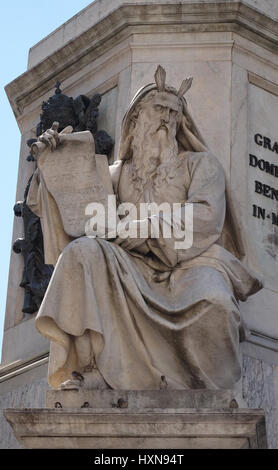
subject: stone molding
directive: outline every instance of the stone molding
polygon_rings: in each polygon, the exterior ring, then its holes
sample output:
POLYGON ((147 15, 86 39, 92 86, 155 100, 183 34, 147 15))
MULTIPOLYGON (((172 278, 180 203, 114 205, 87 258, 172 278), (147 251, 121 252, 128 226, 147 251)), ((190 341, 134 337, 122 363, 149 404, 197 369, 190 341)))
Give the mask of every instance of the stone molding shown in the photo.
POLYGON ((272 337, 261 332, 256 330, 250 330, 251 334, 252 335, 248 338, 247 342, 273 351, 278 352, 278 338, 272 337))
POLYGON ((232 2, 228 1, 219 3, 205 3, 201 2, 152 5, 148 4, 124 5, 109 13, 106 17, 50 55, 9 84, 5 89, 16 117, 21 116, 27 106, 53 88, 58 75, 60 80, 63 81, 136 32, 176 32, 234 32, 254 42, 271 51, 276 52, 278 43, 278 25, 276 21, 241 2, 232 2))
POLYGON ((248 82, 259 87, 265 90, 266 91, 278 96, 278 84, 277 84, 266 79, 258 75, 251 72, 248 72, 248 82))
POLYGON ((19 442, 26 448, 93 448, 97 449, 126 448, 169 448, 198 449, 205 448, 209 449, 246 448, 267 448, 264 411, 259 409, 224 409, 220 410, 206 409, 150 409, 138 410, 112 409, 77 409, 66 410, 60 409, 8 409, 4 411, 4 415, 11 426, 19 442))
POLYGON ((8 365, 0 367, 0 383, 6 381, 24 373, 30 370, 48 363, 49 352, 45 352, 41 354, 33 357, 26 360, 22 360, 16 361, 8 365))

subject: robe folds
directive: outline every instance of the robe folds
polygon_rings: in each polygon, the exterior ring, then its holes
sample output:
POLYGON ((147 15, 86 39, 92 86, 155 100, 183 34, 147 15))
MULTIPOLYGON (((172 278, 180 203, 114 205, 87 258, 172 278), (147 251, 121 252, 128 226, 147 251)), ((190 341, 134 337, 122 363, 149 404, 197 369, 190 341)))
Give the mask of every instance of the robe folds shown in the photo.
MULTIPOLYGON (((240 314, 238 302, 261 289, 262 284, 240 259, 236 252, 236 232, 232 230, 233 220, 227 220, 227 195, 224 171, 215 157, 208 152, 183 152, 180 156, 180 162, 176 177, 161 189, 149 188, 147 192, 142 194, 140 202, 185 202, 193 204, 193 244, 191 248, 175 250, 174 239, 156 238, 147 239, 142 250, 126 250, 112 241, 85 236, 67 243, 60 254, 51 280, 36 319, 36 326, 40 332, 51 340, 49 371, 49 383, 54 389, 70 377, 73 370, 81 370, 89 364, 95 364, 110 387, 117 389, 159 389, 161 376, 165 376, 170 389, 219 388, 230 389, 240 378, 239 342, 244 330, 240 314)), ((129 162, 119 161, 110 167, 114 188, 119 200, 137 203, 130 176, 129 162)), ((53 211, 47 209, 47 188, 34 181, 33 186, 30 190, 29 205, 38 215, 45 214, 51 219, 53 211)), ((52 248, 58 252, 57 248, 52 243, 52 248)))

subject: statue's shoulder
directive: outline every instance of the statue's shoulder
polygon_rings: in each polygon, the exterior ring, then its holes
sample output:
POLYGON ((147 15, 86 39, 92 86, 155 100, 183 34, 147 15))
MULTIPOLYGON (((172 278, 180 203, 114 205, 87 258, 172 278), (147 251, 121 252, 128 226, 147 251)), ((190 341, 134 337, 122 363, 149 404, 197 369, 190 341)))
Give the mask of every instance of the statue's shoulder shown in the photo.
POLYGON ((185 151, 180 153, 179 155, 184 161, 187 165, 194 165, 194 167, 198 165, 205 166, 209 166, 213 168, 213 167, 220 170, 218 171, 224 171, 222 166, 220 162, 216 156, 210 151, 206 151, 197 152, 191 151, 185 151))
POLYGON ((191 151, 181 152, 180 156, 185 158, 183 159, 186 170, 192 178, 198 174, 200 178, 207 177, 209 176, 214 178, 218 178, 225 179, 225 173, 222 165, 216 156, 212 152, 208 151, 196 152, 191 151))

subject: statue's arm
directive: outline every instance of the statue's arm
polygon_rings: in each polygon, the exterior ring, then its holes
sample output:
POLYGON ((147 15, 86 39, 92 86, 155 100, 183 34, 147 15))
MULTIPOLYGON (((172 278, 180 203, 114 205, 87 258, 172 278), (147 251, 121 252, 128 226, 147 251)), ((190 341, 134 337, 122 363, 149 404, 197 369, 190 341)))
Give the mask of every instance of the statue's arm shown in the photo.
MULTIPOLYGON (((191 246, 181 244, 182 238, 178 238, 174 236, 168 238, 164 238, 161 230, 161 236, 156 239, 149 239, 147 243, 153 253, 169 267, 173 267, 181 261, 193 259, 203 253, 211 246, 219 240, 223 227, 225 216, 226 205, 225 192, 225 177, 223 169, 215 157, 207 152, 195 153, 192 152, 186 162, 187 168, 190 178, 188 189, 186 204, 192 204, 193 212, 193 242, 191 246)), ((182 232, 190 221, 187 213, 183 206, 179 214, 182 232)), ((159 223, 162 230, 164 221, 174 228, 170 218, 162 216, 159 223)))
POLYGON ((192 257, 197 256, 208 248, 214 243, 218 241, 222 233, 226 210, 225 179, 224 171, 221 165, 213 155, 207 152, 202 153, 192 154, 188 163, 191 182, 188 190, 187 203, 193 204, 193 245, 191 251, 192 257))

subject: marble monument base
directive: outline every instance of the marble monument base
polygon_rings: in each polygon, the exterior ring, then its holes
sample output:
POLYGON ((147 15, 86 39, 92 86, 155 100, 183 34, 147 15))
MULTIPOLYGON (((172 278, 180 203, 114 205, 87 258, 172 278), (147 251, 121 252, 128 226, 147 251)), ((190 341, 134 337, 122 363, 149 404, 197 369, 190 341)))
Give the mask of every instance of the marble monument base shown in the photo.
POLYGON ((12 427, 18 441, 24 448, 63 449, 228 449, 251 448, 267 448, 264 410, 236 408, 237 404, 230 391, 209 391, 205 390, 191 391, 118 391, 113 390, 97 391, 47 391, 46 409, 5 409, 5 417, 12 427))

